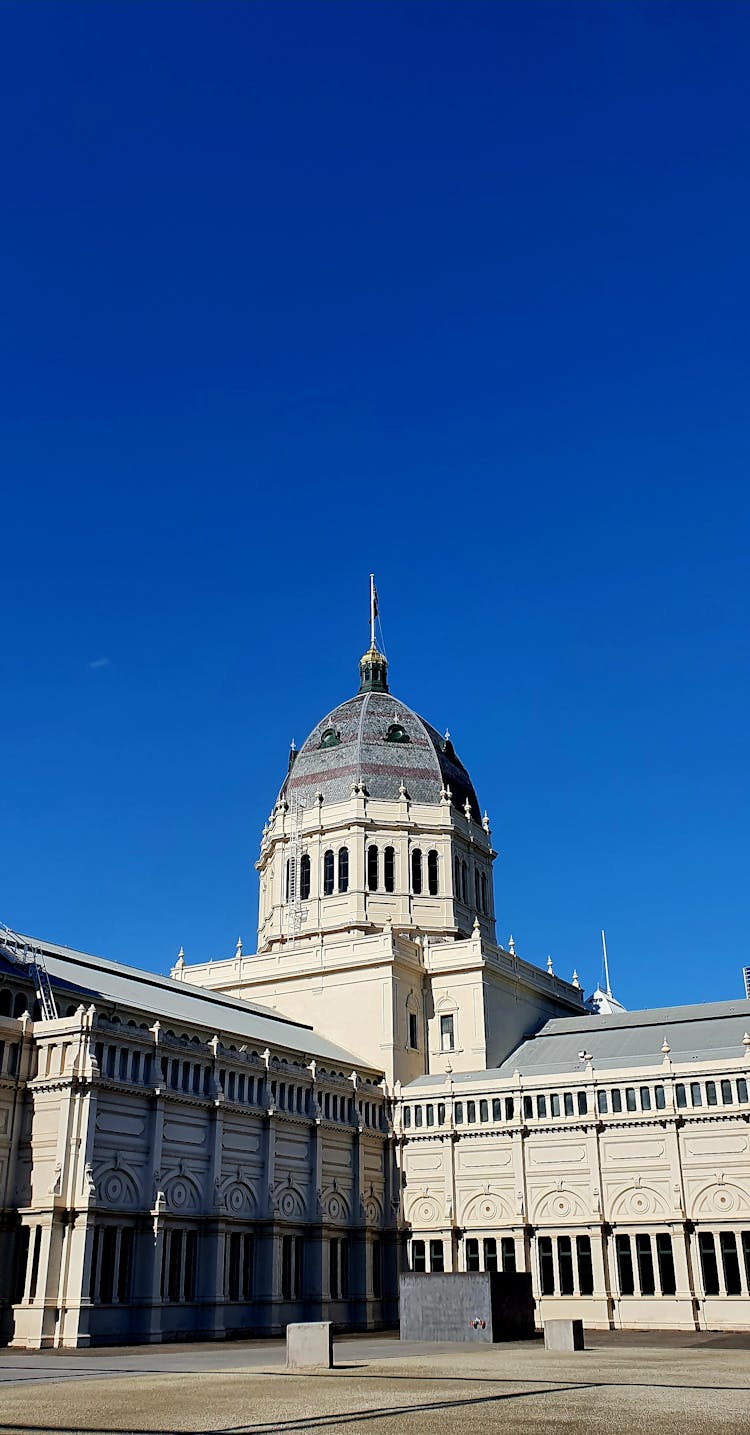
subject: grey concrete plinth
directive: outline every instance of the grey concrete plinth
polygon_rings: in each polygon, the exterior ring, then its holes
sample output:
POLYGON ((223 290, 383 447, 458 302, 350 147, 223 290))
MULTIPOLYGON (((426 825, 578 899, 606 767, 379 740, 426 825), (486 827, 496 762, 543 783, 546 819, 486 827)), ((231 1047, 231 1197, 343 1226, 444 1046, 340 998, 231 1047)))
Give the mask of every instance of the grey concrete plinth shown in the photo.
POLYGON ((556 1319, 544 1321, 544 1332, 545 1348, 551 1351, 567 1353, 584 1349, 584 1332, 582 1320, 566 1320, 556 1319))
POLYGON ((332 1326, 331 1322, 307 1322, 286 1325, 286 1367, 306 1368, 313 1367, 331 1368, 333 1363, 333 1347, 332 1326))

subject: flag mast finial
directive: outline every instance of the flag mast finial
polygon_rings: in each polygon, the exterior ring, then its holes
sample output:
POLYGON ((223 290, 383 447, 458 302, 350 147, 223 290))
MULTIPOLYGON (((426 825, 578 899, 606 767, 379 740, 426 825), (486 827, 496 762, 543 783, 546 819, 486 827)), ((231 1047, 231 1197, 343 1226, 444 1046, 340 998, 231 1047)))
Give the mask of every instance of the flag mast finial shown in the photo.
POLYGON ((374 574, 370 573, 370 627, 371 649, 376 649, 375 632, 375 620, 378 612, 377 601, 377 593, 375 585, 374 574))
POLYGON ((375 635, 375 622, 378 615, 378 598, 374 575, 370 573, 370 648, 360 661, 360 692, 376 691, 388 692, 387 673, 387 660, 378 648, 375 635))

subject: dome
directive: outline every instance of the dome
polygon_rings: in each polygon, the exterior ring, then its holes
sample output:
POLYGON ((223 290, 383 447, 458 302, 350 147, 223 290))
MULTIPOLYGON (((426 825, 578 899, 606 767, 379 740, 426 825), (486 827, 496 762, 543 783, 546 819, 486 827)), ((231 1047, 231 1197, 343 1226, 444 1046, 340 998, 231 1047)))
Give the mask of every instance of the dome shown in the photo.
POLYGON ((468 798, 473 818, 480 821, 480 807, 470 777, 454 751, 449 735, 442 737, 437 730, 388 692, 385 659, 373 649, 363 657, 360 667, 362 681, 359 693, 332 710, 317 724, 293 759, 280 795, 290 802, 297 801, 310 808, 319 792, 326 802, 348 801, 354 782, 361 781, 369 797, 381 800, 397 800, 402 782, 412 802, 439 804, 443 789, 450 789, 452 805, 463 813, 468 798))

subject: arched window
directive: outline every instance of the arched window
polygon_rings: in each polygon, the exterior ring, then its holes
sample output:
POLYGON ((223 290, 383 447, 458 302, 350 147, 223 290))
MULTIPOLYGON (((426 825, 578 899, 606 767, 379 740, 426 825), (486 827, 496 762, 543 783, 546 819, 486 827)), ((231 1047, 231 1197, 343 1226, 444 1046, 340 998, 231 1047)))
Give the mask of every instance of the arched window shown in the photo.
POLYGON ((428 890, 430 895, 434 896, 438 894, 438 854, 436 850, 431 850, 428 854, 428 890))
POLYGON ((461 879, 462 899, 465 905, 468 903, 468 869, 466 861, 461 861, 461 879))
POLYGON ((334 855, 333 850, 329 849, 324 854, 323 881, 323 889, 324 895, 331 895, 334 890, 334 855))
POLYGON ((18 992, 15 998, 13 1010, 14 1017, 18 1018, 22 1016, 29 1006, 29 1002, 27 996, 22 992, 18 992))
POLYGON ((481 901, 481 907, 483 912, 487 912, 487 879, 486 874, 483 870, 480 875, 481 901))
POLYGON ((343 847, 338 850, 338 892, 343 893, 348 892, 349 870, 349 857, 348 848, 343 847))
POLYGON ((311 882, 311 860, 309 854, 304 854, 301 859, 300 864, 300 896, 301 900, 308 900, 310 896, 311 882))
POLYGON ((10 1016, 12 1004, 12 993, 10 989, 4 988, 0 993, 0 1016, 10 1016))
POLYGON ((422 890, 422 853, 420 849, 416 848, 412 850, 411 859, 412 889, 414 894, 421 894, 422 890))
POLYGON ((460 860, 457 854, 454 857, 454 893, 456 900, 461 900, 461 867, 460 860))
POLYGON ((481 910, 480 903, 480 888, 479 871, 475 867, 474 872, 475 906, 477 910, 481 910))
POLYGON ((285 866, 285 901, 289 903, 290 895, 290 883, 291 863, 291 859, 287 858, 285 866))
POLYGON ((383 869, 384 887, 386 892, 391 893, 395 890, 395 852, 393 846, 387 846, 384 851, 383 869))
POLYGON ((374 843, 368 847, 367 856, 367 880, 368 890, 372 892, 377 891, 378 885, 378 871, 379 859, 378 848, 374 843))

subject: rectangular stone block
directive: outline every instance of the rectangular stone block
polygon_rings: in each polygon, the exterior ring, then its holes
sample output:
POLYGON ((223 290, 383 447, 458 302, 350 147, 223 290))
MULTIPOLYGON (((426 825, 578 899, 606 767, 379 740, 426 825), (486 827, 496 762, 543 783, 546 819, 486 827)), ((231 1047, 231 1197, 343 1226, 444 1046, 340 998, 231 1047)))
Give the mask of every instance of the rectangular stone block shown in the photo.
POLYGON ((544 1321, 544 1334, 545 1346, 547 1350, 567 1353, 584 1349, 584 1334, 583 1323, 581 1319, 571 1320, 554 1319, 544 1321))
POLYGON ((318 1367, 331 1368, 333 1363, 333 1347, 332 1326, 331 1322, 306 1322, 286 1325, 286 1366, 291 1367, 318 1367))
POLYGON ((534 1306, 530 1275, 523 1273, 486 1273, 402 1274, 400 1278, 400 1338, 406 1341, 434 1341, 484 1343, 531 1338, 534 1334, 534 1306))

